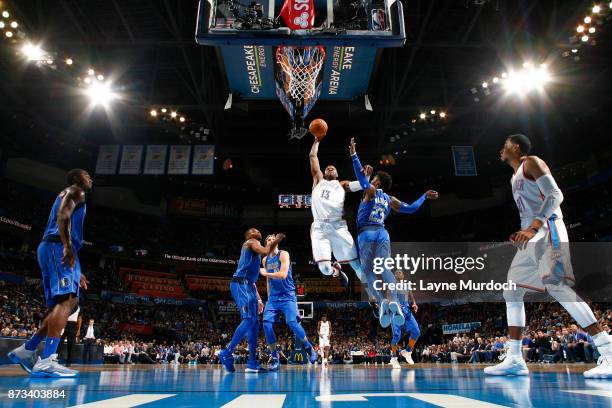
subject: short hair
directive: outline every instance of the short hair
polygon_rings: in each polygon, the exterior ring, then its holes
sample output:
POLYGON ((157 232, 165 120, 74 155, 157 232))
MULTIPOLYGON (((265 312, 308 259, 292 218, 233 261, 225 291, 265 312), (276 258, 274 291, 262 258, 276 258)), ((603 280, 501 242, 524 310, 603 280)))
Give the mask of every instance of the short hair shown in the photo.
POLYGON ((66 177, 67 184, 70 185, 74 184, 79 176, 86 172, 85 170, 81 169, 71 169, 71 170, 67 172, 66 177))
POLYGON ((250 227, 252 228, 247 229, 244 234, 244 237, 247 238, 250 234, 253 231, 257 229, 254 227, 250 227))
POLYGON ((268 234, 265 239, 265 241, 267 241, 269 237, 276 238, 276 234, 271 233, 273 234, 268 234))
POLYGON ((380 185, 381 189, 386 191, 390 189, 392 185, 392 180, 391 175, 384 171, 379 171, 376 173, 376 177, 378 177, 380 181, 380 185))
POLYGON ((508 139, 513 143, 517 144, 519 147, 522 153, 526 155, 530 153, 532 146, 530 139, 526 136, 522 134, 514 134, 509 136, 508 136, 507 140, 508 139))

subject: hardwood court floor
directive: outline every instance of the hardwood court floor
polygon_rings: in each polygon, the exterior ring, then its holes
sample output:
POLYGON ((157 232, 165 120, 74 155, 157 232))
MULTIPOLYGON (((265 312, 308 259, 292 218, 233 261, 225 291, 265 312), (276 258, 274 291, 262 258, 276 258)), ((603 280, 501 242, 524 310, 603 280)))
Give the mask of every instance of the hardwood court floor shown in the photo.
POLYGON ((319 366, 282 366, 280 372, 248 375, 239 365, 236 373, 228 374, 217 366, 200 365, 194 366, 151 365, 79 367, 80 375, 74 379, 44 379, 30 378, 16 366, 0 366, 0 407, 64 406, 103 407, 221 407, 273 408, 280 407, 432 407, 436 406, 473 408, 506 406, 565 407, 577 406, 590 407, 612 407, 612 380, 585 380, 581 373, 592 365, 530 365, 531 373, 529 377, 485 377, 482 372, 483 365, 420 364, 413 366, 403 366, 402 370, 393 370, 387 365, 338 365, 323 369, 319 366), (56 398, 43 398, 43 393, 52 394, 53 390, 64 395, 56 398))

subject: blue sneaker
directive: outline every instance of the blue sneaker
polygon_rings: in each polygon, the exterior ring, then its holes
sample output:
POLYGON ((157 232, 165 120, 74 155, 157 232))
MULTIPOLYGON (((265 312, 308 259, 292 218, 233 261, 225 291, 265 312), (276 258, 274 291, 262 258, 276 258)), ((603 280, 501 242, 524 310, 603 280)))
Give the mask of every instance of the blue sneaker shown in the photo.
POLYGON ((272 361, 271 362, 268 366, 268 371, 278 371, 280 366, 279 358, 277 357, 272 357, 272 361))
POLYGON ((230 352, 226 349, 224 349, 219 352, 218 357, 227 372, 235 372, 234 362, 234 358, 231 352, 230 352))
POLYGON ((392 323, 397 326, 401 326, 404 325, 405 321, 405 317, 400 306, 397 302, 389 302, 389 310, 392 317, 392 323))
POLYGON ((268 372, 268 370, 262 367, 259 363, 255 362, 247 362, 247 366, 245 370, 246 373, 263 373, 268 372))
POLYGON ((318 354, 314 348, 311 345, 309 355, 309 360, 311 364, 316 364, 316 363, 318 359, 318 354))
POLYGON ((391 322, 391 315, 389 307, 389 301, 385 299, 384 298, 380 305, 379 318, 379 320, 381 327, 386 328, 390 326, 391 322))
POLYGON ((24 343, 22 345, 8 353, 8 357, 13 363, 18 364, 28 373, 31 373, 33 367, 35 363, 35 351, 31 351, 26 349, 24 343))

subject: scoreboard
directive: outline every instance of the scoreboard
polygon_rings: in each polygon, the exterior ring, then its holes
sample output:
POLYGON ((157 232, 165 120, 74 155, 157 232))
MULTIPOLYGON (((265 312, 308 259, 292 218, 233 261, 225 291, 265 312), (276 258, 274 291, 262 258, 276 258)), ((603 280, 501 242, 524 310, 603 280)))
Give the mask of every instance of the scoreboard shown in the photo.
POLYGON ((281 194, 278 198, 278 206, 281 208, 310 208, 311 204, 311 195, 303 195, 285 194, 281 194))

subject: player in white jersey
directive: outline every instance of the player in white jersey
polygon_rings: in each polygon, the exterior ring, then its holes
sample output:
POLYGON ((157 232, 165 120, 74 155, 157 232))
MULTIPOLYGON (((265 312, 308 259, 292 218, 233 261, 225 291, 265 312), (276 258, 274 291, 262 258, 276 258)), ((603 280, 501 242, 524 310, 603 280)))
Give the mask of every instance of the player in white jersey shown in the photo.
POLYGON ((500 153, 500 158, 514 169, 514 174, 511 180, 513 196, 518 208, 521 220, 521 230, 510 235, 510 241, 516 244, 518 249, 510 267, 507 280, 515 282, 518 289, 503 291, 506 302, 508 329, 510 338, 507 356, 502 363, 485 368, 485 373, 492 375, 528 375, 528 370, 521 352, 521 337, 526 324, 524 296, 528 290, 547 292, 561 304, 581 327, 590 334, 601 356, 596 367, 583 373, 586 378, 612 378, 612 337, 602 330, 589 306, 575 293, 572 287, 574 280, 569 257, 568 237, 559 207, 564 197, 545 162, 536 156, 528 156, 531 146, 530 140, 525 135, 511 135, 507 139, 500 153))
POLYGON ((322 363, 323 367, 327 367, 328 363, 330 344, 330 339, 332 331, 331 324, 327 319, 327 315, 322 315, 321 319, 318 323, 317 331, 319 336, 319 349, 322 354, 322 363))
MULTIPOLYGON (((346 222, 343 218, 344 199, 346 191, 360 191, 361 187, 358 181, 338 181, 338 172, 334 165, 328 165, 325 169, 325 174, 321 170, 318 155, 319 140, 315 138, 309 157, 313 183, 311 206, 313 221, 310 233, 314 260, 317 264, 320 271, 327 276, 340 277, 344 287, 348 284, 348 279, 341 269, 339 264, 348 262, 355 271, 358 278, 367 285, 361 269, 356 247, 353 238, 350 233, 346 222), (337 261, 332 263, 332 252, 337 261)), ((368 178, 371 174, 372 168, 367 165, 365 170, 368 178)))

